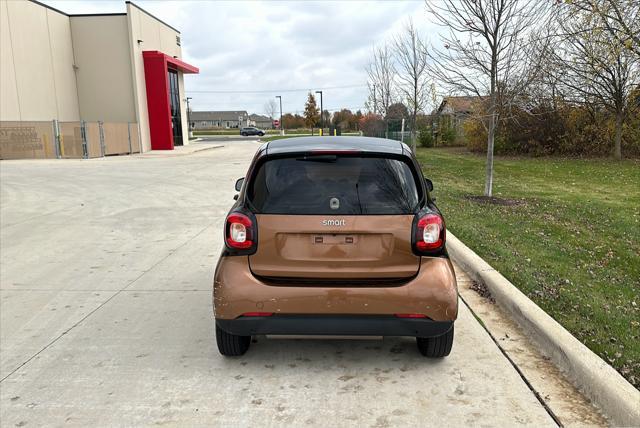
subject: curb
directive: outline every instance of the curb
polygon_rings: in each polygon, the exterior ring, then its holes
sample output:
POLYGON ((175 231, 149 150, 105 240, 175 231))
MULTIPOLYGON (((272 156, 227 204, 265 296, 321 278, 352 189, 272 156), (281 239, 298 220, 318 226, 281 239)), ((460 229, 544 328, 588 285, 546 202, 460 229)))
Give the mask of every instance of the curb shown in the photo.
POLYGON ((196 149, 198 150, 193 150, 190 154, 196 153, 209 150, 220 148, 225 146, 223 145, 216 145, 214 146, 207 147, 201 148, 196 149))
POLYGON ((605 414, 615 426, 640 426, 640 393, 613 368, 579 341, 510 282, 447 230, 447 249, 452 259, 467 272, 470 277, 486 286, 499 305, 506 310, 540 347, 541 351, 547 356, 567 375, 571 382, 605 414))

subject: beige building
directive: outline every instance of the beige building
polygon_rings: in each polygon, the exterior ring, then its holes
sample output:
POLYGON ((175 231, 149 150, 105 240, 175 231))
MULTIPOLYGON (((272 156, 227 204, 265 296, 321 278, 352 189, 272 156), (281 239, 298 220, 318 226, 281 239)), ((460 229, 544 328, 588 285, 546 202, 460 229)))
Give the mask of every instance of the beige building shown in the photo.
POLYGON ((180 32, 131 2, 126 1, 126 13, 79 15, 70 15, 32 0, 0 0, 0 123, 1 127, 0 140, 3 149, 21 139, 32 143, 38 130, 26 131, 19 124, 52 122, 56 128, 67 123, 100 123, 100 131, 96 133, 83 128, 75 133, 87 141, 89 133, 101 139, 103 147, 105 128, 115 142, 117 124, 122 125, 120 136, 127 134, 134 152, 155 149, 171 149, 176 145, 189 143, 184 90, 184 74, 198 73, 198 69, 182 61, 180 32))
POLYGON ((250 117, 247 111, 192 111, 190 114, 191 128, 199 130, 220 128, 225 129, 235 129, 247 126, 253 126, 250 122, 250 117))

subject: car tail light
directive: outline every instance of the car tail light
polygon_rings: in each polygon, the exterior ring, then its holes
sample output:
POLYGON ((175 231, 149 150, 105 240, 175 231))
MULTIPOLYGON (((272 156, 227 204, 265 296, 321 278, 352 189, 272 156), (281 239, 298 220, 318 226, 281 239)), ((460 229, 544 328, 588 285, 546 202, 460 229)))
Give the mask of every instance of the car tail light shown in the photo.
POLYGON ((418 217, 414 227, 414 248, 419 253, 432 253, 440 250, 444 247, 446 236, 446 230, 444 222, 440 215, 432 213, 428 213, 418 217))
POLYGON ((232 250, 254 250, 257 243, 256 236, 256 226, 255 221, 251 219, 248 215, 238 212, 232 212, 227 217, 225 227, 225 241, 228 248, 232 250))
POLYGON ((242 315, 242 316, 247 317, 268 317, 273 315, 273 312, 248 312, 243 314, 242 315))

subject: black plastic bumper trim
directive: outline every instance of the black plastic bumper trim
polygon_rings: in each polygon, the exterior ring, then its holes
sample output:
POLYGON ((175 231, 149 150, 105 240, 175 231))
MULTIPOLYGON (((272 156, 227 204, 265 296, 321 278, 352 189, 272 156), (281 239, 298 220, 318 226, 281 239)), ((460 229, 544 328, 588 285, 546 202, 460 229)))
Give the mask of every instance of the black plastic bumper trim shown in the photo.
POLYGON ((267 317, 242 317, 230 320, 224 319, 216 319, 217 325, 223 330, 231 334, 244 336, 259 335, 321 335, 386 336, 435 337, 447 333, 453 325, 453 321, 435 321, 427 319, 405 318, 400 318, 393 316, 319 316, 297 315, 275 315, 267 317))

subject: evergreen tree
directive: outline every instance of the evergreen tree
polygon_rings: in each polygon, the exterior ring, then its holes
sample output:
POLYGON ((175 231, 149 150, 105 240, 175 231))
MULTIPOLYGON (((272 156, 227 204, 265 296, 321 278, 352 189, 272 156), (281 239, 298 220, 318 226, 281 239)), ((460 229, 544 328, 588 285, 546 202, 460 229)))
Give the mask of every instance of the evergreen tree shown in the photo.
POLYGON ((309 92, 307 101, 305 105, 304 115, 305 119, 305 123, 307 127, 311 128, 315 127, 318 122, 320 117, 320 113, 314 95, 310 92, 309 92))

